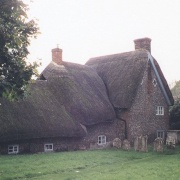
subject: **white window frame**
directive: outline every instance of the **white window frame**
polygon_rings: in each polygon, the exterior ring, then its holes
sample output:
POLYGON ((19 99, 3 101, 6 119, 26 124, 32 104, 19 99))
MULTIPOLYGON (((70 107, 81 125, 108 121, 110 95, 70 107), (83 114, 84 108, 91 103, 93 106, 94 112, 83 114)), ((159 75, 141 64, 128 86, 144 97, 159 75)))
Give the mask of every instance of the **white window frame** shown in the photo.
POLYGON ((164 106, 156 106, 156 115, 164 115, 164 106))
POLYGON ((17 144, 15 145, 8 145, 8 154, 18 154, 19 152, 19 145, 17 144))
POLYGON ((165 139, 165 130, 157 130, 157 138, 160 138, 165 139))
POLYGON ((45 144, 44 145, 44 151, 47 152, 52 152, 53 150, 53 143, 47 143, 45 144))
POLYGON ((98 138, 98 145, 102 145, 106 144, 106 136, 104 135, 99 135, 98 138))

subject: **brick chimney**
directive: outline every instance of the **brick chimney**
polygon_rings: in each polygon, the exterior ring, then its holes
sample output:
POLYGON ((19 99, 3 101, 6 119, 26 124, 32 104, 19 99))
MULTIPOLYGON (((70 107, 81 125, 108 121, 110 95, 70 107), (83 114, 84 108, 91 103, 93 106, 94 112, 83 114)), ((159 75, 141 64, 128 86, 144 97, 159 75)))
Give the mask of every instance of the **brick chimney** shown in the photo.
POLYGON ((134 42, 135 46, 135 50, 141 49, 145 49, 151 53, 151 39, 146 37, 146 38, 135 39, 134 42))
POLYGON ((52 49, 52 61, 59 65, 62 65, 62 48, 61 50, 58 46, 57 48, 52 49))

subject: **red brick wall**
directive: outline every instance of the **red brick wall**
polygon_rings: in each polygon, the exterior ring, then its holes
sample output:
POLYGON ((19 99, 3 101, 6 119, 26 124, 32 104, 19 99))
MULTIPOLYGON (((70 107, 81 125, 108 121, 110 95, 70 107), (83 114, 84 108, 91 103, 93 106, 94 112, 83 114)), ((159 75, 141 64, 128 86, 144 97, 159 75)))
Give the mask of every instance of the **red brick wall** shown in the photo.
POLYGON ((54 49, 52 49, 52 61, 59 65, 63 64, 62 63, 62 49, 56 48, 54 49))
POLYGON ((141 49, 145 49, 151 53, 151 39, 149 38, 140 38, 142 39, 138 39, 134 40, 135 48, 135 50, 141 49))

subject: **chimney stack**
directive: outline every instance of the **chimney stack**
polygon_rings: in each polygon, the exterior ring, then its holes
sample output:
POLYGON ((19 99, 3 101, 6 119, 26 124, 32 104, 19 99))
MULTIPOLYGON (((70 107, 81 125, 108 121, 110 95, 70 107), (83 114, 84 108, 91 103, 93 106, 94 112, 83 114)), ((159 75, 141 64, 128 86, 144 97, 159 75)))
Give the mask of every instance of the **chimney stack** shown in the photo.
POLYGON ((57 48, 52 49, 52 61, 59 65, 62 65, 62 48, 61 50, 58 46, 57 48))
POLYGON ((135 50, 142 49, 144 49, 150 52, 151 54, 151 39, 146 37, 146 38, 135 39, 134 42, 135 46, 135 50))

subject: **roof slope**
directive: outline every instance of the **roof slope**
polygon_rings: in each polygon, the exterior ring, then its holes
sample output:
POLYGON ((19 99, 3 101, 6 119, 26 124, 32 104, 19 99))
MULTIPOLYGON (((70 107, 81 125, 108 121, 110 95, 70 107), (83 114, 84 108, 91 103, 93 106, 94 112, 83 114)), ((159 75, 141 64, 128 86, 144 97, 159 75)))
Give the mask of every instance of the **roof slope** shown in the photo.
MULTIPOLYGON (((96 69, 96 70, 99 75, 103 80, 106 86, 110 100, 114 107, 119 108, 130 108, 131 105, 136 95, 137 89, 142 79, 145 69, 146 64, 147 66, 148 60, 148 55, 147 51, 143 49, 138 50, 124 53, 111 55, 92 58, 85 64, 89 66, 90 66, 96 69)), ((171 105, 175 102, 174 101, 173 97, 166 80, 157 61, 153 58, 154 63, 155 67, 162 82, 164 88, 170 101, 171 105)))
POLYGON ((114 107, 119 108, 129 108, 131 105, 133 101, 136 94, 137 90, 139 84, 142 79, 147 62, 147 58, 148 56, 145 50, 138 50, 140 51, 135 51, 124 53, 105 56, 93 58, 89 60, 86 64, 96 69, 96 70, 99 75, 103 80, 106 86, 110 100, 114 107))
POLYGON ((17 102, 9 102, 5 99, 1 99, 0 114, 1 114, 0 121, 0 141, 27 139, 46 137, 73 137, 82 136, 86 133, 82 129, 79 123, 75 122, 74 120, 68 113, 64 106, 58 101, 54 95, 50 90, 46 82, 38 81, 33 84, 32 83, 30 89, 31 95, 25 100, 17 102))
POLYGON ((57 99, 62 101, 63 104, 67 110, 72 116, 75 120, 85 125, 91 125, 96 124, 101 122, 112 121, 115 117, 115 113, 106 93, 106 89, 102 80, 98 75, 95 70, 87 66, 71 63, 67 63, 67 62, 62 65, 58 65, 52 62, 51 62, 47 68, 42 72, 43 76, 47 79, 47 83, 51 86, 51 90, 57 98, 57 99))
POLYGON ((102 80, 94 70, 87 66, 72 64, 74 63, 65 63, 61 66, 51 62, 41 74, 42 79, 47 79, 45 80, 38 80, 30 85, 30 95, 27 99, 16 102, 8 102, 1 98, 0 115, 0 141, 14 140, 19 139, 28 139, 46 137, 73 137, 86 135, 80 124, 89 125, 96 124, 102 122, 107 122, 112 121, 115 117, 115 113, 112 106, 109 101, 107 96, 105 87, 102 80))

